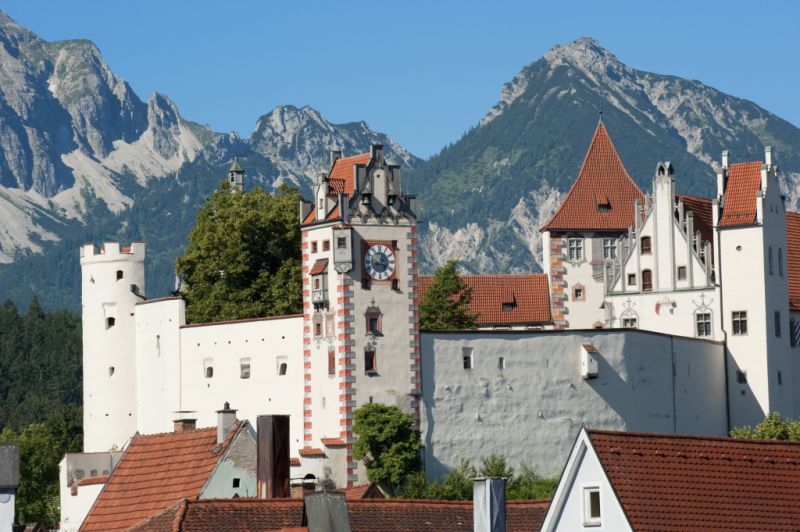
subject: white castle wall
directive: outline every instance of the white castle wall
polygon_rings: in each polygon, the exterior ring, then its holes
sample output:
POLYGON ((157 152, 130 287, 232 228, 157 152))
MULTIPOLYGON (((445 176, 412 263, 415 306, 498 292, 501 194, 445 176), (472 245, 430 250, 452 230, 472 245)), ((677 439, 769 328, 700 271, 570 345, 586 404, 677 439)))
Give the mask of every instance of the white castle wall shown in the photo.
POLYGON ((134 284, 139 294, 144 294, 145 285, 144 272, 145 245, 136 241, 126 251, 121 250, 118 243, 107 243, 99 251, 92 244, 81 247, 83 338, 83 374, 84 450, 88 452, 121 448, 133 434, 137 428, 136 389, 135 335, 133 317, 136 303, 143 299, 130 289, 134 284))
POLYGON ((604 330, 580 330, 561 332, 422 332, 423 402, 423 433, 426 473, 435 478, 467 457, 474 465, 490 454, 504 454, 512 465, 532 462, 543 475, 558 475, 582 424, 592 428, 657 432, 726 435, 727 423, 724 347, 719 343, 638 331, 604 330), (581 375, 579 358, 582 344, 592 343, 598 351, 598 378, 584 380, 581 375), (472 349, 473 369, 463 369, 463 349, 472 349), (497 367, 501 356, 506 368, 497 367))

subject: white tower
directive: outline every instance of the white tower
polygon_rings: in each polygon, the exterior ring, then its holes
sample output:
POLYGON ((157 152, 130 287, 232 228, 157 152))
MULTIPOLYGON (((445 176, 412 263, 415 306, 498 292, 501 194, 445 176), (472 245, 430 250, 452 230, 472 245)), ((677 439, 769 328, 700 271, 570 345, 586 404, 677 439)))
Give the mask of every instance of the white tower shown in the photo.
POLYGON ((128 248, 120 248, 119 243, 106 243, 99 251, 92 243, 81 247, 83 339, 83 386, 84 452, 106 451, 115 447, 120 449, 136 430, 137 416, 134 305, 144 299, 144 272, 145 244, 136 241, 128 248))

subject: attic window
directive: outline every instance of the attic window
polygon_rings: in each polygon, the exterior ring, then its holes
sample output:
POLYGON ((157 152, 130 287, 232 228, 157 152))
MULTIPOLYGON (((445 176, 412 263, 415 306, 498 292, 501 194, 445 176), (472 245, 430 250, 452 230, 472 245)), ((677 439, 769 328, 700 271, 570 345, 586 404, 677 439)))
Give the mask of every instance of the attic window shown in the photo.
POLYGON ((584 495, 583 522, 585 526, 597 526, 601 525, 601 514, 600 491, 599 487, 588 487, 584 489, 584 495))
POLYGON ((501 305, 502 311, 507 312, 513 311, 516 305, 516 303, 512 301, 513 302, 506 302, 501 305))
POLYGON ((597 212, 607 212, 611 210, 611 205, 610 200, 606 197, 598 199, 596 206, 597 212))

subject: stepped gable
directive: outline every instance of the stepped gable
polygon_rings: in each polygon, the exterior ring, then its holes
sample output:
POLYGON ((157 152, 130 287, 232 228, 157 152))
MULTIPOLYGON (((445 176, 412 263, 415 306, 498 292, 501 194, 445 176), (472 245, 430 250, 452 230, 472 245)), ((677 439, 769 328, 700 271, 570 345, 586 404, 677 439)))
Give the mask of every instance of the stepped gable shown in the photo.
POLYGON ((637 198, 644 204, 644 195, 628 174, 602 122, 597 127, 577 178, 558 209, 548 222, 542 227, 542 231, 596 230, 623 231, 634 224, 635 210, 634 205, 637 198))
POLYGON ((723 227, 727 226, 746 225, 755 223, 757 212, 756 195, 761 188, 761 170, 762 162, 731 163, 727 171, 727 179, 721 218, 719 225, 723 227))
POLYGON ((789 305, 791 310, 800 310, 800 213, 794 212, 786 212, 787 254, 786 252, 787 276, 789 299, 789 305))
POLYGON ((236 422, 223 444, 217 445, 217 427, 189 431, 146 435, 135 435, 83 523, 81 531, 104 531, 125 530, 169 508, 182 498, 197 498, 199 494, 243 422, 236 422))
MULTIPOLYGON (((355 194, 355 166, 368 164, 371 156, 369 152, 341 158, 335 161, 326 179, 328 184, 328 197, 337 198, 339 194, 343 194, 350 198, 355 194)), ((326 217, 326 221, 337 220, 340 216, 338 204, 334 204, 331 210, 326 217)), ((312 209, 302 221, 302 225, 306 225, 316 221, 316 209, 312 209)))
POLYGON ((713 246, 713 219, 712 200, 710 199, 680 194, 676 194, 676 198, 684 202, 685 211, 690 211, 694 213, 694 227, 695 231, 700 231, 702 242, 711 242, 713 246))
POLYGON ((800 517, 800 443, 792 442, 741 440, 736 439, 586 430, 591 443, 633 530, 796 530, 800 517))
MULTIPOLYGON (((505 326, 542 324, 551 322, 548 278, 546 274, 524 274, 522 275, 461 275, 460 277, 472 291, 469 312, 477 315, 478 326, 505 326)), ((418 281, 419 298, 421 302, 433 279, 433 276, 419 276, 418 281)))

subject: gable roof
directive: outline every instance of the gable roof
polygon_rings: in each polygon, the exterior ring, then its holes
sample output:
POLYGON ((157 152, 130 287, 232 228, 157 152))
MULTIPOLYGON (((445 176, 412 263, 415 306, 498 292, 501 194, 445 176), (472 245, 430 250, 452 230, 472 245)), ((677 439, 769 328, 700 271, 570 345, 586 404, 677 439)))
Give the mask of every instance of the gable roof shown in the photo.
MULTIPOLYGON (((156 516, 132 528, 131 531, 146 532, 215 532, 221 530, 272 530, 303 526, 304 503, 303 499, 282 499, 264 500, 248 498, 232 499, 183 500, 156 516)), ((473 531, 473 510, 471 501, 450 501, 383 499, 367 499, 363 500, 346 500, 352 532, 378 532, 395 531, 408 532, 473 531)), ((539 530, 550 501, 507 501, 507 530, 511 532, 539 530)))
MULTIPOLYGON (((542 324, 551 322, 548 278, 546 274, 521 274, 519 275, 460 275, 461 279, 472 289, 472 297, 469 306, 469 312, 477 315, 477 323, 484 326, 495 325, 505 326, 527 324, 542 324)), ((433 278, 432 276, 418 276, 419 300, 423 300, 433 278)))
POLYGON ((660 434, 650 434, 587 430, 587 434, 633 530, 699 530, 722 529, 753 530, 795 530, 800 519, 800 442, 761 441, 660 434))
POLYGON ((685 210, 693 212, 694 216, 694 225, 695 231, 699 231, 703 242, 707 241, 713 243, 713 217, 712 200, 705 198, 681 194, 676 194, 676 198, 683 201, 685 210))
POLYGON ((644 195, 628 174, 602 122, 598 125, 582 165, 575 181, 556 212, 541 230, 545 231, 562 230, 606 230, 623 231, 634 224, 636 198, 644 203, 644 195))
POLYGON ((751 224, 755 222, 757 213, 756 200, 756 193, 761 189, 761 162, 731 163, 728 169, 722 212, 719 224, 721 226, 729 226, 751 224))
MULTIPOLYGON (((369 163, 371 156, 371 152, 367 152, 337 159, 332 166, 326 178, 328 186, 328 196, 335 198, 340 194, 343 194, 350 198, 355 194, 355 172, 354 167, 357 165, 365 165, 369 163)), ((305 225, 320 221, 316 217, 316 209, 312 208, 311 210, 302 221, 301 225, 305 225)), ((340 215, 337 203, 330 210, 325 217, 325 221, 331 221, 339 219, 340 215)))
POLYGON ((786 228, 787 250, 785 261, 787 268, 787 278, 789 297, 789 305, 791 310, 800 310, 800 213, 794 212, 786 212, 786 228))
POLYGON ((124 530, 159 513, 181 499, 197 497, 243 422, 237 422, 222 445, 217 445, 217 427, 191 431, 144 435, 135 435, 94 504, 81 527, 82 531, 103 531, 124 530))

